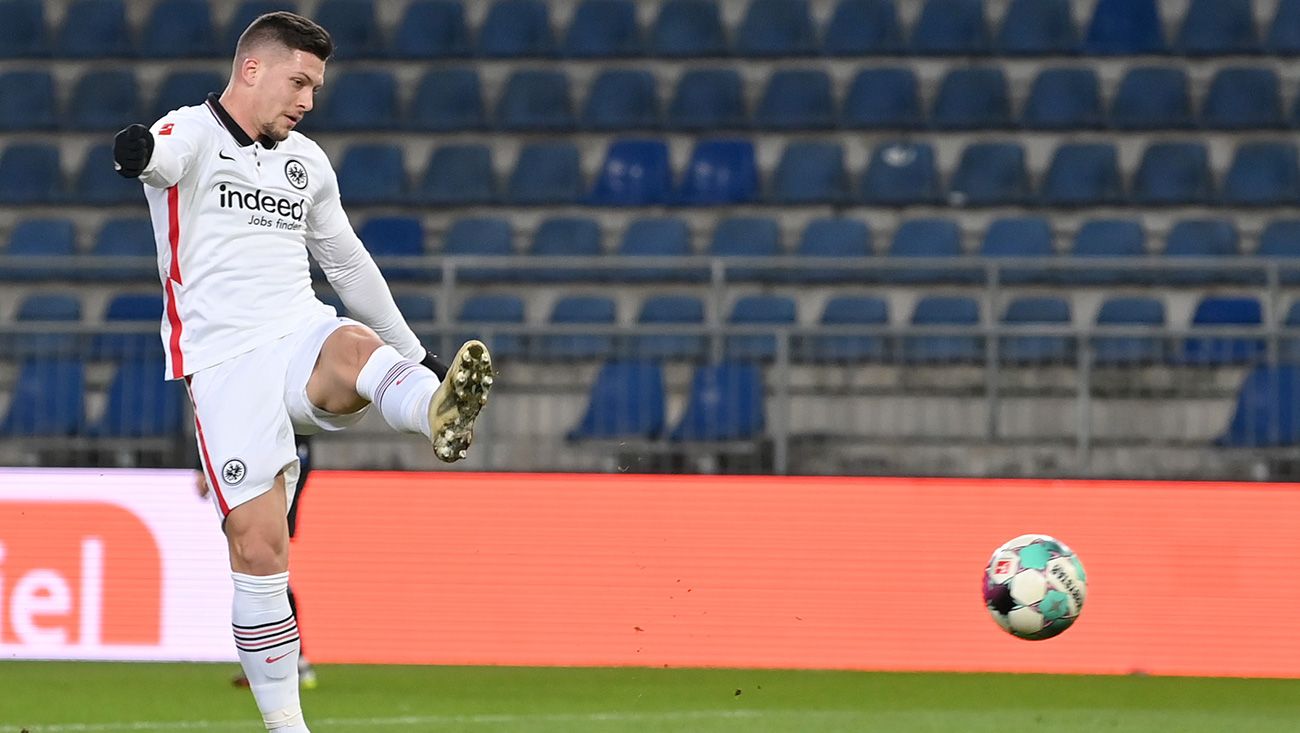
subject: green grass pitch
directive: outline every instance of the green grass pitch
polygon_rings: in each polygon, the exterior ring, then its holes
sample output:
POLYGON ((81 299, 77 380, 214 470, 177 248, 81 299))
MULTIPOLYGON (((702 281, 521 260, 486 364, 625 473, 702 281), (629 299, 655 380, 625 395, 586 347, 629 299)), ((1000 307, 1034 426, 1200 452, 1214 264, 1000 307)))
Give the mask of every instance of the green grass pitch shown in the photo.
MULTIPOLYGON (((690 732, 973 733, 1032 730, 1068 733, 1177 731, 1183 733, 1295 730, 1300 716, 1300 680, 929 674, 743 670, 320 666, 320 687, 302 694, 313 733, 484 731, 536 733, 690 732)), ((229 686, 235 665, 0 662, 0 733, 124 733, 136 731, 208 731, 214 733, 255 733, 262 729, 250 693, 229 686)))

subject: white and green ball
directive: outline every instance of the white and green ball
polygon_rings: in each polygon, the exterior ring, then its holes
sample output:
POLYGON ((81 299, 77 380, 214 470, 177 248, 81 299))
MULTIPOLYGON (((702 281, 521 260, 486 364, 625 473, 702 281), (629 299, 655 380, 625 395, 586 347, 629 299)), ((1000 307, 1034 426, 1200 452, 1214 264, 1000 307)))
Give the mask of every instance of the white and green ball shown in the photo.
POLYGON ((1081 613, 1087 593, 1087 576, 1082 564, 1074 553, 1063 543, 1047 535, 1025 534, 1006 542, 994 552, 986 568, 983 586, 985 604, 993 618, 1003 630, 1021 639, 1040 640, 1055 637, 1070 627, 1081 613))

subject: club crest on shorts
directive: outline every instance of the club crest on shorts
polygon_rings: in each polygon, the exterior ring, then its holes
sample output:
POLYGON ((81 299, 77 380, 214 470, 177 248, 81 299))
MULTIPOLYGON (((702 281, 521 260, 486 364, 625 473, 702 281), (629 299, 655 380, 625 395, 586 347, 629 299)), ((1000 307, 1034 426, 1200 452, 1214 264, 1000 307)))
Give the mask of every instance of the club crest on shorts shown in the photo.
POLYGON ((288 181, 293 187, 299 190, 305 189, 308 184, 308 175, 304 165, 296 159, 291 159, 286 162, 285 169, 285 174, 288 181))
POLYGON ((224 482, 230 486, 235 486, 241 484, 246 475, 246 467, 243 461, 237 458, 229 460, 223 465, 221 475, 224 482))

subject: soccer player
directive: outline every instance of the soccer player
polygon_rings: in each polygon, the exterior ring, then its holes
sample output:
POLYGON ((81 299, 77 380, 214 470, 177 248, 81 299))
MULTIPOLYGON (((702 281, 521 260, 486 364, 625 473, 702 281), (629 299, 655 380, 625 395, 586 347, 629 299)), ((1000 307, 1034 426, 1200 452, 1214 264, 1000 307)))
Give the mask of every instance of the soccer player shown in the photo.
MULTIPOLYGON (((198 449, 227 538, 234 586, 232 622, 238 654, 268 731, 309 733, 300 706, 297 667, 300 641, 288 594, 288 531, 286 517, 299 477, 294 435, 339 430, 356 423, 372 403, 395 430, 427 436, 438 459, 451 463, 464 457, 492 381, 491 355, 480 341, 465 342, 448 365, 424 349, 400 314, 383 277, 353 231, 340 202, 336 176, 323 150, 293 129, 312 108, 333 49, 332 39, 320 25, 295 14, 277 11, 255 19, 239 38, 227 87, 198 105, 174 110, 148 128, 134 124, 116 134, 114 164, 121 175, 142 180, 154 227, 166 309, 161 326, 168 378, 185 380, 194 410, 198 449), (313 295, 307 253, 311 252, 357 321, 341 318, 313 295)), ((357 623, 381 623, 382 602, 375 618, 357 623)))

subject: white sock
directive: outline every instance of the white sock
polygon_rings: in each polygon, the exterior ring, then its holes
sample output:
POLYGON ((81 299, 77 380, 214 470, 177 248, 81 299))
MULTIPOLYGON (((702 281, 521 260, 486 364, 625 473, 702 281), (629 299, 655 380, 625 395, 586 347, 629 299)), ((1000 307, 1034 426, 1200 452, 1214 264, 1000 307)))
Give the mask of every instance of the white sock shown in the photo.
POLYGON ((297 622, 288 602, 288 572, 262 577, 232 572, 234 587, 232 623, 238 656, 267 728, 278 733, 310 733, 304 721, 300 705, 297 667, 300 644, 297 622))
POLYGON ((434 392, 441 382, 429 369, 416 362, 404 358, 391 346, 386 345, 375 350, 359 373, 356 388, 358 395, 378 405, 385 422, 400 432, 421 433, 429 438, 430 431, 428 408, 434 392))

